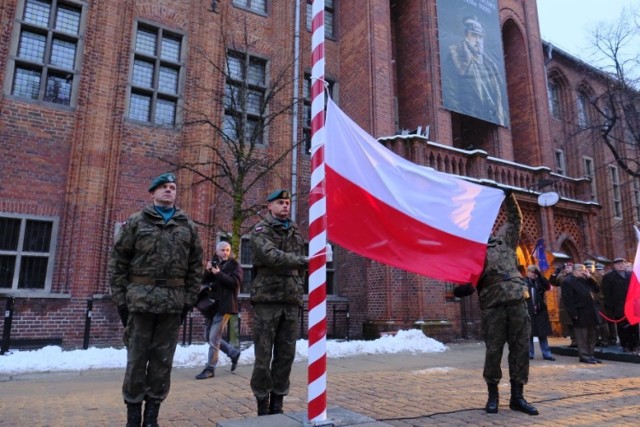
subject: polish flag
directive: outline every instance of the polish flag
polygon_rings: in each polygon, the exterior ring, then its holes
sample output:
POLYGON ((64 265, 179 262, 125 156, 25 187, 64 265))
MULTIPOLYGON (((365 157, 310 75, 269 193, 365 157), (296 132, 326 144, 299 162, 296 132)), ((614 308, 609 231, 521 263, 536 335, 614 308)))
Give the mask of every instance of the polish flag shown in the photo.
POLYGON ((638 239, 638 245, 633 266, 632 274, 629 285, 626 298, 624 310, 625 310, 625 315, 629 323, 633 325, 640 323, 640 230, 634 226, 635 231, 638 239))
POLYGON ((326 167, 327 233, 330 241, 362 256, 405 270, 444 281, 476 284, 483 269, 486 253, 486 245, 505 196, 502 190, 476 184, 411 162, 393 153, 362 129, 328 99, 325 129, 326 139, 324 150, 326 167))

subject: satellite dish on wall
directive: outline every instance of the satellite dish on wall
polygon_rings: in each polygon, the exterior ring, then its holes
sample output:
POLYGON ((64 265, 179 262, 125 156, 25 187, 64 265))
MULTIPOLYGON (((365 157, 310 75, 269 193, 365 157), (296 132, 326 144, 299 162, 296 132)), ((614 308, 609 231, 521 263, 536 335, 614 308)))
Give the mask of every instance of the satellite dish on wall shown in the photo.
POLYGON ((546 192, 539 195, 537 200, 539 205, 543 207, 549 207, 554 205, 558 202, 560 198, 558 193, 554 192, 546 192))

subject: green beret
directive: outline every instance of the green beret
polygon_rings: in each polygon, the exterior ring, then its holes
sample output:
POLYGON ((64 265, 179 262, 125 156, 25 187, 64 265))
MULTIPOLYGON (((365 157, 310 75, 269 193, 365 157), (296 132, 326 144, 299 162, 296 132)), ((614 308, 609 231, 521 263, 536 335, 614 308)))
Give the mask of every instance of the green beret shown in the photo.
POLYGON ((271 193, 267 198, 267 202, 271 202, 278 199, 290 199, 290 194, 288 190, 284 189, 279 189, 271 193))
POLYGON ((153 179, 148 190, 149 192, 153 192, 157 187, 166 183, 174 183, 176 182, 176 178, 174 174, 172 173, 164 173, 153 179))

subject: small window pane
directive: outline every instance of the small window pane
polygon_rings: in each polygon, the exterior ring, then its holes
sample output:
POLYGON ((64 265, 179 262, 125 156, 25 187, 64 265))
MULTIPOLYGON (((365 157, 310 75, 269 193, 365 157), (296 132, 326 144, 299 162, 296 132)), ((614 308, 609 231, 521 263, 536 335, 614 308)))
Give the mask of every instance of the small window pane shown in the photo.
POLYGON ((21 68, 17 68, 14 77, 14 81, 12 95, 20 96, 32 99, 37 99, 40 85, 41 73, 36 71, 21 68))
POLYGON ((79 30, 81 11, 77 9, 73 9, 65 6, 60 6, 57 11, 55 29, 61 31, 76 35, 79 34, 79 30))
POLYGON ((153 80, 153 64, 149 62, 138 60, 134 60, 133 77, 133 84, 140 87, 152 88, 153 80))
POLYGON ((26 224, 23 248, 23 251, 30 252, 35 252, 48 253, 50 248, 50 242, 53 224, 49 221, 43 221, 27 220, 26 224))
POLYGON ((19 289, 44 289, 45 287, 48 258, 46 257, 32 257, 24 256, 21 258, 20 275, 18 286, 19 289))
POLYGON ((177 94, 178 88, 178 70, 173 69, 168 67, 160 67, 158 89, 159 91, 167 93, 177 94))
POLYGON ((158 99, 156 107, 156 116, 155 123, 163 125, 174 125, 175 119, 176 103, 170 100, 158 99))
POLYGON ((151 97, 138 94, 132 94, 131 97, 129 111, 129 117, 133 119, 148 122, 150 121, 150 113, 151 97))
POLYGON ((60 40, 54 39, 53 42, 51 54, 51 64, 58 66, 62 68, 70 69, 70 70, 74 69, 76 53, 76 44, 71 42, 60 40))
POLYGON ((241 241, 240 254, 240 263, 243 264, 252 264, 252 255, 253 257, 252 245, 249 239, 242 239, 241 241))
POLYGON ((25 59, 33 60, 42 63, 44 62, 44 55, 46 40, 46 36, 26 31, 21 33, 18 51, 18 57, 25 59))
POLYGON ((223 134, 226 139, 233 141, 237 139, 236 125, 236 121, 234 117, 230 115, 225 115, 223 121, 223 134))
POLYGON ((9 218, 3 217, 5 218, 0 218, 0 250, 11 251, 16 251, 18 248, 18 244, 20 229, 20 225, 21 221, 19 219, 9 218))
POLYGON ((260 115, 263 102, 263 93, 255 91, 250 91, 247 101, 247 112, 253 114, 260 115))
POLYGON ((259 123, 257 120, 247 119, 247 133, 246 137, 248 141, 252 142, 257 145, 263 145, 262 128, 263 127, 259 127, 259 123))
POLYGON ((172 37, 165 36, 162 38, 161 51, 161 58, 164 59, 176 62, 179 62, 180 56, 180 51, 181 45, 179 39, 172 37))
POLYGON ((47 80, 44 100, 54 103, 64 105, 70 105, 71 97, 72 83, 73 79, 57 75, 49 75, 47 80))
POLYGON ((24 17, 24 21, 46 27, 50 26, 49 25, 50 7, 51 7, 50 2, 47 2, 39 0, 27 0, 25 7, 24 17))
POLYGON ((157 33, 142 29, 138 29, 136 39, 136 43, 135 48, 136 52, 146 54, 152 56, 156 56, 156 34, 157 33))
POLYGON ((244 68, 241 59, 233 56, 228 56, 227 61, 228 59, 228 70, 230 78, 237 80, 243 80, 244 76, 243 70, 244 68))
POLYGON ((328 37, 333 37, 334 33, 334 17, 333 13, 329 13, 325 12, 324 16, 325 28, 325 36, 328 37))
POLYGON ((16 256, 8 255, 0 255, 0 288, 11 288, 15 269, 16 256))
POLYGON ((235 86, 227 84, 225 87, 225 92, 224 105, 225 109, 236 110, 238 109, 239 101, 238 96, 239 98, 239 88, 235 86))
POLYGON ((265 67, 264 63, 255 61, 251 61, 249 69, 248 81, 252 84, 264 85, 265 81, 265 67))

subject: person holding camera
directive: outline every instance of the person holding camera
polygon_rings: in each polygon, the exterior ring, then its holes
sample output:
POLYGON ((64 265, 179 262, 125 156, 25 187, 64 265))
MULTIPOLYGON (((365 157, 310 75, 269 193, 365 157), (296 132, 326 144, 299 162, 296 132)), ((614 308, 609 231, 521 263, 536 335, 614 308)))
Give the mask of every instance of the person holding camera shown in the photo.
POLYGON ((220 241, 216 247, 216 256, 207 263, 203 277, 203 287, 208 289, 208 297, 215 300, 213 315, 207 318, 205 326, 205 338, 209 344, 208 356, 206 365, 202 372, 194 377, 199 380, 215 377, 214 376, 220 350, 230 358, 232 372, 236 369, 241 351, 226 341, 222 337, 226 330, 231 316, 238 313, 238 295, 242 282, 243 272, 239 263, 231 257, 231 245, 225 241, 220 241))
POLYGON ((525 281, 528 288, 529 295, 529 299, 527 299, 529 315, 531 319, 531 330, 529 342, 529 359, 534 359, 535 352, 534 347, 534 337, 538 337, 539 344, 544 360, 555 361, 548 344, 548 338, 552 331, 545 299, 545 293, 549 290, 551 286, 549 282, 542 274, 537 265, 531 265, 527 267, 525 281))
POLYGON ((597 326, 601 323, 598 302, 595 296, 600 290, 596 282, 587 269, 583 264, 574 264, 572 274, 566 277, 562 284, 562 297, 567 311, 573 322, 578 351, 579 361, 585 363, 594 364, 602 362, 594 356, 595 348, 597 340, 597 326))

